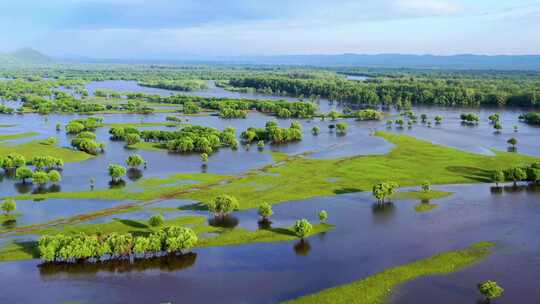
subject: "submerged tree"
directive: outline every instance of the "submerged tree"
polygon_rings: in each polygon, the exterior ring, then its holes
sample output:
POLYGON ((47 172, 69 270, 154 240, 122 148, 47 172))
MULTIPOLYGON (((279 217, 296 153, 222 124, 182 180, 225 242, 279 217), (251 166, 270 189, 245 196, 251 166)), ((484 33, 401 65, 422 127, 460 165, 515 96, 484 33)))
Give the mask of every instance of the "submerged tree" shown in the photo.
POLYGON ((379 203, 384 203, 386 198, 391 196, 395 191, 398 187, 397 183, 393 182, 382 182, 384 183, 380 183, 373 186, 372 191, 373 196, 377 199, 379 203))
POLYGON ((424 181, 421 186, 424 193, 425 192, 429 192, 431 189, 431 183, 428 181, 424 181))
POLYGON ((327 211, 323 210, 321 210, 318 214, 319 219, 321 223, 325 224, 326 223, 328 218, 328 214, 327 211))
POLYGON ((10 198, 6 198, 2 204, 1 203, 0 208, 4 213, 6 215, 7 215, 16 210, 16 203, 14 199, 10 198))
POLYGON ((261 216, 263 222, 264 221, 268 221, 268 218, 273 215, 273 211, 271 205, 265 202, 264 202, 259 206, 258 211, 258 215, 261 216))
POLYGON ((320 127, 316 126, 315 125, 312 129, 312 134, 316 136, 317 135, 320 133, 320 127))
POLYGON ((313 228, 310 222, 306 219, 301 219, 296 221, 294 226, 293 229, 296 235, 302 240, 311 232, 313 228))
POLYGON ((25 166, 23 166, 17 168, 15 174, 16 179, 21 180, 22 180, 23 184, 26 183, 26 180, 32 178, 33 176, 33 171, 29 168, 25 166))
POLYGON ((126 165, 130 166, 128 167, 136 168, 144 164, 145 161, 143 157, 138 154, 131 154, 133 155, 129 155, 129 156, 126 160, 126 165))
POLYGON ((515 145, 516 146, 518 142, 516 138, 513 137, 509 139, 508 138, 507 143, 511 145, 513 149, 515 149, 515 145))
POLYGON ((112 183, 113 182, 116 182, 124 176, 125 176, 126 172, 126 168, 120 165, 116 164, 110 164, 108 167, 108 173, 111 178, 112 183))
POLYGON ((478 284, 477 288, 478 288, 479 292, 485 297, 485 302, 489 304, 491 300, 499 297, 504 293, 504 289, 498 285, 498 283, 494 281, 489 280, 478 284))
POLYGON ((500 182, 501 183, 504 182, 506 180, 504 172, 501 170, 497 170, 493 173, 492 178, 492 180, 496 185, 498 187, 500 182))
POLYGON ((222 217, 230 213, 239 208, 239 204, 236 198, 232 196, 223 194, 224 195, 220 195, 213 199, 213 201, 208 204, 208 208, 210 212, 212 212, 216 216, 222 217))

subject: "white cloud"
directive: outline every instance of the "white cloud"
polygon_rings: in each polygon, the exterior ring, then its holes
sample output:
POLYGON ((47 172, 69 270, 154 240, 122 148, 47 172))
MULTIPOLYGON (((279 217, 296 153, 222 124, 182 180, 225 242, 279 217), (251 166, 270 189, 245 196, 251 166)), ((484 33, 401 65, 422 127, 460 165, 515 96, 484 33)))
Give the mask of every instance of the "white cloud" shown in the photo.
POLYGON ((448 1, 436 0, 395 0, 395 6, 397 10, 407 14, 430 15, 451 15, 462 12, 463 10, 462 6, 448 1))

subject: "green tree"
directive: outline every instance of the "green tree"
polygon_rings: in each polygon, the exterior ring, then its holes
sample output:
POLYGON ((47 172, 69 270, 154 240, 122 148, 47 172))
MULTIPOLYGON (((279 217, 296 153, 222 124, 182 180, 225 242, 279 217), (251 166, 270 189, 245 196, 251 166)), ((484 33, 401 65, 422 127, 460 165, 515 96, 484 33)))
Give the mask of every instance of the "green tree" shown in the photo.
POLYGON ((496 185, 498 187, 500 182, 501 183, 504 182, 506 180, 504 172, 501 170, 495 170, 492 176, 492 180, 496 185))
POLYGON ((522 168, 516 167, 517 168, 512 168, 508 170, 506 176, 507 174, 508 179, 512 180, 515 186, 519 180, 520 181, 525 180, 527 177, 526 171, 522 168))
POLYGON ((49 177, 47 173, 43 171, 36 171, 35 173, 34 171, 32 178, 33 182, 39 185, 44 185, 48 183, 49 179, 49 177))
POLYGON ((442 123, 443 117, 439 115, 436 115, 434 119, 436 124, 438 125, 442 123))
POLYGON ((500 133, 503 128, 501 124, 499 122, 495 122, 497 123, 494 123, 493 128, 494 128, 496 133, 500 133))
POLYGON ((300 219, 295 222, 293 229, 296 235, 303 240, 312 230, 313 228, 310 222, 306 219, 300 219))
POLYGON ((318 214, 319 219, 321 223, 325 224, 326 223, 328 218, 328 214, 327 211, 323 210, 321 210, 318 214))
POLYGON ((386 198, 389 197, 394 194, 395 190, 399 187, 398 186, 395 182, 382 182, 384 183, 380 183, 373 186, 372 191, 373 196, 377 199, 379 203, 384 203, 386 198))
POLYGON ((145 161, 143 157, 141 155, 137 154, 130 154, 126 160, 126 165, 130 167, 135 168, 141 166, 145 161))
POLYGON ((421 186, 421 187, 424 193, 425 192, 429 192, 431 189, 431 183, 428 181, 424 181, 421 186))
POLYGON ((129 133, 125 136, 126 142, 126 143, 128 146, 137 144, 138 143, 141 141, 140 135, 135 133, 129 133))
POLYGON ((513 137, 507 140, 508 145, 509 143, 514 149, 515 147, 516 146, 518 142, 516 138, 513 137))
POLYGON ((126 172, 126 168, 120 165, 116 164, 110 164, 108 167, 108 173, 111 178, 111 182, 115 182, 125 176, 126 172))
POLYGON ((0 207, 1 210, 7 215, 16 210, 16 203, 14 199, 10 198, 6 198, 0 207))
POLYGON ((478 284, 478 289, 481 294, 485 297, 487 304, 491 300, 499 297, 504 293, 504 289, 498 285, 498 283, 494 281, 489 280, 478 284))
POLYGON ((61 174, 56 170, 52 170, 48 172, 48 177, 49 181, 50 181, 55 184, 61 181, 62 179, 61 174))
POLYGON ((201 153, 200 157, 202 162, 204 163, 202 164, 206 164, 208 161, 208 154, 206 153, 201 153))
POLYGON ((196 233, 192 229, 184 227, 175 226, 171 226, 164 229, 165 235, 165 250, 170 253, 171 252, 178 252, 184 250, 193 248, 196 244, 198 240, 196 233))
POLYGON ((223 194, 214 198, 213 201, 208 204, 209 211, 213 213, 216 216, 223 216, 228 214, 239 208, 239 204, 236 198, 232 196, 223 194))
POLYGON ((336 131, 338 134, 342 134, 342 135, 346 133, 347 131, 347 127, 348 127, 346 123, 344 122, 338 122, 336 125, 336 131))
POLYGON ((267 221, 269 217, 273 215, 273 211, 271 205, 265 202, 264 202, 259 206, 258 211, 258 215, 261 216, 263 221, 267 221))
POLYGON ((25 166, 23 166, 17 168, 15 174, 16 179, 21 180, 22 180, 23 184, 26 183, 26 180, 33 177, 33 171, 29 168, 25 166))
POLYGON ((149 225, 153 227, 157 227, 163 225, 164 221, 164 217, 160 214, 155 214, 157 215, 152 215, 149 219, 149 225))
POLYGON ((312 130, 312 134, 316 136, 317 135, 320 133, 320 127, 316 126, 313 126, 312 130))

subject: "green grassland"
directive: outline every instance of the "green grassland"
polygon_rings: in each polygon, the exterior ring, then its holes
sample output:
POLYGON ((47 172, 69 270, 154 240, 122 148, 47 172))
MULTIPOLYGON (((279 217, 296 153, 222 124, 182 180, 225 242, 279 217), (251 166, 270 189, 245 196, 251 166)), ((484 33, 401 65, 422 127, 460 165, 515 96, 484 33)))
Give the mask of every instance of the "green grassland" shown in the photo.
MULTIPOLYGON (((163 197, 192 199, 207 202, 216 196, 222 194, 234 195, 240 201, 240 209, 256 208, 262 201, 273 204, 287 201, 305 199, 318 196, 330 196, 349 192, 370 191, 374 184, 384 181, 395 181, 401 186, 416 186, 427 180, 433 184, 448 184, 489 182, 493 170, 525 165, 540 161, 539 158, 513 153, 495 151, 494 156, 476 154, 434 144, 405 135, 396 135, 383 132, 376 133, 396 146, 393 150, 384 155, 359 156, 335 159, 321 159, 305 158, 301 155, 293 157, 278 153, 274 154, 276 162, 273 166, 269 166, 259 170, 253 170, 238 176, 225 176, 202 174, 181 174, 168 178, 172 180, 186 179, 201 181, 199 185, 162 186, 174 182, 167 179, 152 179, 139 182, 145 191, 129 191, 129 187, 125 189, 100 190, 81 192, 65 192, 22 196, 18 199, 53 198, 93 198, 149 200, 163 197)), ((397 198, 410 199, 427 199, 441 197, 448 194, 436 191, 425 193, 396 194, 397 198)))
POLYGON ((34 137, 40 134, 36 132, 23 132, 25 133, 7 134, 0 134, 0 141, 10 140, 26 138, 30 137, 34 137))
MULTIPOLYGON (((92 155, 79 151, 60 147, 55 144, 53 145, 49 144, 44 140, 37 140, 18 144, 14 144, 2 142, 0 144, 0 157, 12 153, 17 153, 23 155, 28 160, 36 156, 52 155, 62 159, 66 162, 80 162, 93 157, 92 155)), ((24 135, 28 133, 20 133, 24 135)))
POLYGON ((395 145, 395 149, 384 155, 359 156, 337 159, 311 159, 299 157, 284 161, 282 155, 277 155, 277 160, 283 164, 264 169, 267 174, 250 174, 225 184, 205 188, 198 191, 183 194, 179 197, 194 199, 206 202, 221 193, 233 195, 238 198, 243 209, 256 207, 261 202, 276 203, 293 200, 305 199, 317 196, 327 196, 350 192, 371 191, 372 185, 385 181, 395 181, 401 186, 416 186, 427 180, 433 184, 447 184, 489 182, 493 170, 526 165, 540 160, 538 158, 512 153, 495 151, 495 156, 480 155, 434 144, 405 135, 396 135, 383 132, 376 133, 395 145), (337 180, 331 179, 339 176, 337 180))
POLYGON ((440 275, 451 273, 472 265, 487 257, 493 250, 494 244, 490 242, 481 242, 464 249, 441 253, 437 255, 408 264, 388 269, 384 271, 355 282, 348 284, 327 289, 315 294, 309 295, 287 302, 289 304, 303 304, 312 303, 323 304, 327 303, 336 304, 380 304, 385 303, 387 297, 396 286, 423 276, 440 275))

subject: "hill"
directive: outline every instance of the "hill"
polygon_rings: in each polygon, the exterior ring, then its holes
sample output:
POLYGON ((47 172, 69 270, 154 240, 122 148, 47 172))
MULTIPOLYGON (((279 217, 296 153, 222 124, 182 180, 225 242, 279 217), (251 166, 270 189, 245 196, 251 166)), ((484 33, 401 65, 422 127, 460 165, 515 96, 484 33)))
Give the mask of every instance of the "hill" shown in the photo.
POLYGON ((0 64, 42 64, 49 63, 53 61, 50 57, 41 53, 40 52, 30 48, 21 48, 9 53, 0 53, 0 64))

